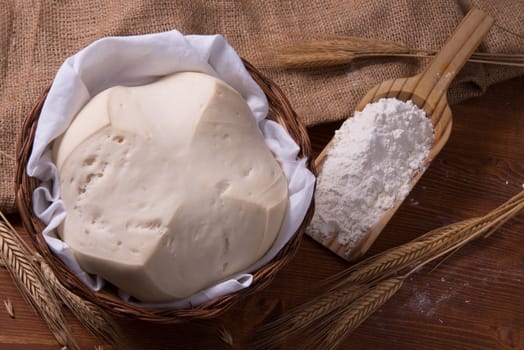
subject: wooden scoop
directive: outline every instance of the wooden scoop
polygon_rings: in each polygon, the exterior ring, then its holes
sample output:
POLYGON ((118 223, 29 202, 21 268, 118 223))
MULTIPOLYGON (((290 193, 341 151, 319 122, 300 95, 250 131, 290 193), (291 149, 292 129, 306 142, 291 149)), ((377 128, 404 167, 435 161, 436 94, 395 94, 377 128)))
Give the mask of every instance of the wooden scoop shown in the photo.
MULTIPOLYGON (((492 25, 494 20, 483 11, 474 8, 470 10, 429 66, 421 73, 412 77, 388 80, 377 85, 369 91, 356 107, 356 111, 361 111, 367 104, 385 97, 396 98, 405 101, 412 100, 416 105, 424 110, 434 126, 435 136, 433 144, 429 154, 424 163, 424 170, 428 167, 430 162, 440 151, 448 140, 451 131, 452 121, 452 115, 446 97, 449 85, 468 59, 480 44, 492 25)), ((385 212, 375 225, 370 229, 354 247, 350 247, 338 244, 337 232, 334 232, 333 238, 328 241, 319 242, 346 260, 353 260, 363 255, 369 248, 402 203, 402 200, 397 200, 394 206, 385 212)), ((332 139, 315 160, 317 170, 321 167, 333 142, 332 139)), ((415 173, 411 181, 411 189, 415 185, 422 175, 423 171, 415 173)))

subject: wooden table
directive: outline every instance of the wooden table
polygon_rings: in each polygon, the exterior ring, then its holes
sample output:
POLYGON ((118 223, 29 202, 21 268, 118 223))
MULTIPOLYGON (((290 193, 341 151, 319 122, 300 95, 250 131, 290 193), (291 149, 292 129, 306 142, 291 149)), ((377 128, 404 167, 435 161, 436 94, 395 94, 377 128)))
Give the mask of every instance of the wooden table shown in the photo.
MULTIPOLYGON (((416 273, 393 298, 346 339, 341 349, 524 349, 524 214, 508 223, 492 236, 472 243, 453 255, 437 268, 428 267, 416 273)), ((524 77, 492 86, 483 97, 470 100, 453 107, 454 125, 450 140, 369 252, 372 254, 407 241, 434 228, 486 213, 524 188, 524 77)), ((247 349, 242 343, 251 333, 255 326, 313 297, 312 284, 345 268, 347 263, 306 236, 297 256, 278 276, 269 288, 240 302, 234 309, 207 325, 158 326, 140 322, 122 322, 126 334, 138 349, 231 349, 219 338, 217 330, 222 327, 232 334, 235 349, 247 349)), ((60 349, 44 324, 19 295, 5 269, 0 268, 0 301, 9 298, 14 306, 16 318, 11 320, 0 302, 0 349, 60 349)), ((328 141, 337 123, 311 128, 310 133, 317 152, 328 141)), ((99 343, 91 336, 69 315, 70 323, 84 349, 93 349, 99 343)), ((283 343, 280 349, 293 349, 293 344, 283 343)), ((15 225, 22 230, 17 217, 11 217, 15 225)))

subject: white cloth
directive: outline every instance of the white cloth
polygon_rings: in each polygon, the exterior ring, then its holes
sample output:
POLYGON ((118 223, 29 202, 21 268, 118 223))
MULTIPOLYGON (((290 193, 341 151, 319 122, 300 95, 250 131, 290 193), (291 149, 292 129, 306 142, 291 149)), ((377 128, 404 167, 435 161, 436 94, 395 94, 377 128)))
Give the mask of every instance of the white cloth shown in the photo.
MULTIPOLYGON (((35 213, 47 226, 42 233, 51 250, 60 257, 69 268, 94 290, 102 288, 104 281, 100 278, 91 276, 81 269, 68 246, 56 236, 55 229, 63 220, 66 214, 64 206, 61 200, 57 170, 51 158, 50 144, 59 135, 64 132, 73 118, 90 99, 103 90, 116 85, 136 86, 152 82, 162 76, 181 71, 198 71, 218 77, 233 87, 244 97, 252 111, 264 136, 267 145, 279 160, 288 179, 289 195, 288 210, 275 244, 265 256, 244 272, 188 298, 168 304, 137 304, 149 307, 186 307, 197 305, 212 298, 248 287, 252 282, 252 272, 269 262, 292 237, 303 220, 312 199, 315 179, 312 173, 306 168, 305 159, 298 159, 299 148, 279 124, 265 119, 268 109, 267 100, 263 92, 250 76, 235 51, 221 35, 200 36, 194 35, 184 36, 176 30, 148 35, 125 37, 110 37, 98 40, 66 60, 58 71, 42 109, 34 140, 33 150, 27 165, 28 174, 43 181, 33 193, 33 208, 35 213)), ((125 301, 130 299, 122 294, 125 301)))

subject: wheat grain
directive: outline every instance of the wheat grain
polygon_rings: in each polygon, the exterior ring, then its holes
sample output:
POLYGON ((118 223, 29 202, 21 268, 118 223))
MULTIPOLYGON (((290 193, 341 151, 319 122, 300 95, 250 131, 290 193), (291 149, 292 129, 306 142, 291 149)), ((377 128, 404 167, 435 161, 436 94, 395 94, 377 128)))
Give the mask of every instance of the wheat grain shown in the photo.
POLYGON ((0 254, 5 264, 6 268, 22 295, 29 303, 35 311, 45 322, 59 344, 66 345, 74 350, 80 349, 61 311, 60 305, 54 296, 43 284, 37 268, 30 258, 29 249, 15 230, 9 223, 0 210, 0 254))

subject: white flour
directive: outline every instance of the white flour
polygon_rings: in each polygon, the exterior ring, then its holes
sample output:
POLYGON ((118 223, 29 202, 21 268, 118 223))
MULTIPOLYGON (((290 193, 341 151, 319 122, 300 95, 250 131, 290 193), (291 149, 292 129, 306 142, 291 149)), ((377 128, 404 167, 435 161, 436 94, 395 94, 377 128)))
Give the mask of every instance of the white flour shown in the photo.
POLYGON ((405 102, 389 97, 367 105, 362 112, 356 112, 353 118, 348 119, 335 134, 333 144, 319 174, 315 196, 316 210, 308 230, 309 234, 318 240, 325 241, 332 238, 333 233, 338 232, 338 243, 348 246, 348 253, 386 210, 392 207, 397 200, 403 200, 410 191, 410 181, 415 172, 423 167, 433 141, 433 126, 423 110, 414 105, 411 101, 405 102))

